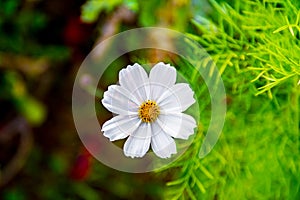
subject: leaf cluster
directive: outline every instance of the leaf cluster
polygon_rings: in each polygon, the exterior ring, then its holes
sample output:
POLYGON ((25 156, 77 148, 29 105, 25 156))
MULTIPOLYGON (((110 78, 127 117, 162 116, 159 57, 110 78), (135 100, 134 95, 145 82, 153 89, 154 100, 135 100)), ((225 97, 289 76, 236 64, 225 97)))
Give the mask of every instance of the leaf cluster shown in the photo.
POLYGON ((226 79, 231 72, 223 74, 225 70, 231 70, 233 67, 236 73, 247 78, 247 82, 253 82, 257 89, 255 93, 257 95, 267 93, 270 98, 272 98, 272 88, 273 88, 300 76, 300 64, 299 60, 300 46, 300 25, 299 21, 300 17, 299 3, 295 1, 271 0, 265 1, 247 0, 235 1, 232 6, 225 3, 220 4, 214 1, 210 1, 214 11, 210 17, 205 18, 198 16, 192 22, 196 28, 198 34, 189 34, 192 38, 197 40, 208 52, 213 58, 219 68, 220 73, 226 79))
MULTIPOLYGON (((299 144, 299 88, 298 84, 300 72, 300 51, 299 47, 300 37, 299 25, 300 7, 298 2, 290 0, 286 1, 280 0, 250 0, 234 1, 230 4, 209 1, 213 11, 205 16, 195 16, 192 22, 196 32, 186 34, 199 42, 210 55, 218 68, 225 85, 227 94, 226 100, 228 108, 223 132, 217 144, 209 155, 202 159, 198 156, 200 148, 206 133, 206 128, 210 121, 210 104, 206 101, 207 97, 205 86, 197 77, 197 71, 186 68, 186 74, 192 74, 191 83, 198 98, 201 114, 198 131, 192 145, 180 160, 167 167, 176 171, 172 181, 167 184, 169 188, 165 195, 165 199, 298 199, 300 195, 300 185, 299 144)), ((194 66, 203 65, 203 60, 195 60, 194 66)))

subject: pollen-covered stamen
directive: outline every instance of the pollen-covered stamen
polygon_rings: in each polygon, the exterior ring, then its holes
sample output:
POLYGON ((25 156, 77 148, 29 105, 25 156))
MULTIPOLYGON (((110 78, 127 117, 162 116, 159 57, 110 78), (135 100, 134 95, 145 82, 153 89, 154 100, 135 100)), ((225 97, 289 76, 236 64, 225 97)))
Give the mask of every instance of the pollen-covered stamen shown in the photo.
POLYGON ((146 101, 140 105, 139 109, 138 114, 142 121, 145 122, 150 123, 155 121, 160 113, 160 109, 156 102, 151 100, 148 100, 146 101))

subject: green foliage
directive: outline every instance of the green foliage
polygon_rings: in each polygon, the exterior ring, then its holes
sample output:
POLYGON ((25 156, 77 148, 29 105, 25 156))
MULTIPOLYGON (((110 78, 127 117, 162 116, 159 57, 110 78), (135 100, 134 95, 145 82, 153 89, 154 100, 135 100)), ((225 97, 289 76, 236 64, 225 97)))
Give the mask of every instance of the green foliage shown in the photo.
MULTIPOLYGON (((299 110, 300 106, 298 81, 300 73, 300 52, 299 45, 300 39, 299 22, 300 8, 297 2, 279 0, 271 1, 242 0, 244 1, 233 1, 232 5, 210 1, 213 11, 205 17, 196 17, 192 22, 195 28, 196 33, 187 33, 190 37, 198 41, 210 55, 215 62, 223 79, 226 88, 228 108, 226 119, 222 135, 217 144, 209 155, 202 159, 197 157, 210 120, 210 105, 207 101, 205 85, 197 76, 197 71, 185 65, 184 73, 188 75, 192 74, 191 83, 199 102, 201 114, 197 135, 192 145, 181 158, 166 168, 176 170, 172 181, 166 184, 170 187, 165 194, 165 199, 299 199, 300 195, 299 130, 299 110)), ((193 66, 198 66, 204 60, 194 60, 193 66)))
POLYGON ((22 115, 27 119, 30 124, 35 125, 39 125, 44 122, 44 121, 46 117, 46 109, 44 105, 30 96, 26 95, 21 98, 18 98, 14 101, 16 101, 16 106, 21 115, 22 115))
POLYGON ((143 26, 153 26, 157 24, 157 20, 158 20, 156 16, 157 16, 157 11, 160 6, 163 5, 163 2, 158 0, 153 0, 155 1, 139 1, 140 7, 139 13, 140 11, 139 19, 139 23, 143 26))
POLYGON ((186 30, 191 13, 190 0, 184 1, 179 0, 177 1, 162 1, 156 0, 148 1, 144 1, 140 0, 142 1, 138 1, 140 10, 139 8, 138 13, 137 11, 139 25, 144 27, 153 26, 159 26, 168 27, 177 30, 182 31, 186 30))
POLYGON ((44 106, 39 102, 29 95, 26 90, 25 84, 20 75, 15 72, 11 71, 7 71, 0 76, 1 89, 0 100, 2 100, 11 101, 15 107, 17 111, 27 119, 30 124, 35 125, 40 125, 44 120, 46 116, 46 110, 44 106))
POLYGON ((202 160, 198 156, 199 150, 203 136, 200 131, 192 146, 188 150, 182 159, 170 166, 178 170, 178 174, 173 178, 175 179, 167 184, 171 187, 166 194, 166 199, 233 199, 297 199, 300 190, 299 161, 299 132, 297 124, 293 124, 292 114, 289 109, 282 114, 282 110, 274 111, 274 106, 272 102, 260 103, 267 100, 263 97, 259 97, 252 99, 252 104, 248 110, 242 110, 245 98, 251 98, 251 93, 246 96, 232 96, 234 102, 227 113, 226 124, 220 139, 218 143, 210 154, 202 160))
POLYGON ((137 21, 138 25, 143 27, 152 26, 168 26, 174 29, 183 31, 186 29, 188 20, 191 15, 189 0, 169 1, 164 1, 154 0, 150 1, 136 0, 115 0, 111 1, 97 0, 88 0, 82 7, 82 12, 81 17, 83 21, 89 23, 94 22, 98 20, 101 13, 112 13, 116 7, 121 6, 125 7, 130 10, 137 14, 137 21))
MULTIPOLYGON (((201 19, 191 21, 197 29, 198 34, 190 35, 195 39, 209 52, 220 69, 221 75, 228 68, 234 67, 237 73, 242 75, 254 83, 257 88, 256 95, 267 92, 270 98, 272 98, 272 88, 285 82, 287 82, 300 75, 300 68, 299 57, 300 47, 299 43, 300 33, 300 12, 298 3, 290 1, 256 1, 247 0, 243 1, 234 1, 234 8, 227 4, 219 4, 213 1, 210 2, 215 10, 211 19, 201 19)), ((230 73, 226 73, 225 76, 230 73)))
POLYGON ((26 78, 30 77, 29 80, 34 75, 41 73, 44 69, 48 67, 50 61, 57 63, 65 60, 71 56, 68 48, 62 45, 53 45, 41 44, 38 38, 41 38, 41 31, 47 27, 48 18, 46 14, 36 9, 31 5, 22 2, 18 0, 6 0, 0 2, 0 67, 4 69, 1 75, 1 82, 0 89, 1 91, 0 100, 10 101, 13 105, 15 110, 22 115, 33 125, 39 125, 45 120, 46 114, 46 109, 43 104, 34 98, 30 93, 26 78), (29 77, 24 78, 24 75, 29 77))
POLYGON ((100 13, 103 12, 111 12, 114 8, 118 6, 123 5, 132 10, 136 11, 138 7, 137 2, 137 0, 113 0, 109 1, 101 0, 88 0, 82 7, 82 13, 81 17, 83 21, 88 23, 95 22, 98 18, 100 13))
MULTIPOLYGON (((64 60, 69 57, 69 51, 66 47, 57 45, 53 45, 49 46, 45 45, 41 45, 36 39, 39 35, 41 30, 46 27, 47 23, 47 18, 46 14, 37 10, 33 10, 28 8, 22 7, 20 0, 6 0, 0 2, 1 9, 0 12, 0 52, 25 55, 35 57, 45 57, 55 61, 60 61, 64 60)), ((2 57, 0 56, 0 62, 2 57)))
POLYGON ((26 199, 24 193, 22 189, 18 188, 14 189, 12 189, 8 191, 5 192, 3 196, 3 199, 6 200, 24 200, 26 199))

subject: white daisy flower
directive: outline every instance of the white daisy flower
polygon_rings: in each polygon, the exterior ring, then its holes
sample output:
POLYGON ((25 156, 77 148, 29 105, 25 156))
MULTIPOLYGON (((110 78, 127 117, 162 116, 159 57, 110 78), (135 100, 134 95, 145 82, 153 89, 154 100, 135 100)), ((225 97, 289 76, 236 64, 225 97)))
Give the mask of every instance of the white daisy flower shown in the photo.
POLYGON ((125 156, 133 157, 143 157, 151 147, 154 153, 161 158, 168 158, 173 154, 177 153, 175 142, 173 138, 188 139, 189 136, 193 134, 196 123, 195 119, 189 115, 181 113, 196 102, 193 97, 194 93, 187 83, 179 83, 175 84, 176 80, 176 69, 168 64, 160 62, 153 67, 150 72, 149 77, 144 69, 137 63, 124 69, 119 72, 119 81, 120 85, 111 85, 105 93, 102 103, 107 109, 117 115, 103 124, 102 131, 107 138, 111 141, 119 140, 128 137, 123 148, 125 156))

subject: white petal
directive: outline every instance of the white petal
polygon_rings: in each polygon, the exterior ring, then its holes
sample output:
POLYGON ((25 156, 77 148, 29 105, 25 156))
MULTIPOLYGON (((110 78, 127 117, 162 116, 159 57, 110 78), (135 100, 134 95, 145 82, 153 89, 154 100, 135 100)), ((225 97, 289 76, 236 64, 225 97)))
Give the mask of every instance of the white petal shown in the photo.
POLYGON ((159 63, 158 63, 151 69, 149 77, 151 83, 152 82, 159 83, 165 86, 169 86, 169 87, 174 85, 176 81, 176 69, 168 64, 165 64, 161 62, 159 63))
POLYGON ((139 104, 137 100, 134 96, 129 93, 129 91, 122 87, 118 85, 110 85, 105 93, 104 91, 104 96, 102 100, 102 102, 103 106, 107 108, 110 111, 117 114, 124 115, 136 115, 138 111, 139 104))
POLYGON ((156 100, 159 96, 163 94, 165 90, 171 87, 175 84, 176 80, 176 69, 168 64, 163 64, 165 63, 160 62, 153 67, 150 72, 149 78, 151 85, 151 96, 152 100, 156 100))
POLYGON ((166 133, 175 138, 185 139, 189 139, 187 138, 194 133, 194 129, 196 126, 196 122, 194 118, 189 115, 182 113, 171 113, 173 114, 166 115, 162 114, 158 117, 157 121, 161 127, 166 133))
POLYGON ((139 101, 139 103, 141 103, 149 98, 149 79, 147 74, 145 70, 138 64, 136 63, 132 66, 127 66, 127 68, 123 69, 119 72, 119 79, 120 85, 124 87, 135 96, 139 101))
POLYGON ((124 145, 124 153, 125 155, 133 158, 136 157, 143 157, 149 149, 151 140, 151 125, 148 123, 141 123, 140 125, 135 132, 131 135, 129 137, 126 141, 124 145))
POLYGON ((159 124, 155 122, 153 123, 152 124, 152 132, 156 134, 154 134, 152 135, 151 142, 151 146, 154 153, 158 156, 162 158, 167 158, 171 157, 171 154, 175 154, 177 153, 176 146, 174 139, 169 135, 164 132, 162 128, 158 125, 159 124))
POLYGON ((138 127, 141 122, 141 120, 136 116, 134 117, 126 116, 119 115, 105 122, 102 127, 103 135, 108 138, 112 141, 119 140, 125 138, 134 132, 138 127))
POLYGON ((194 93, 188 84, 184 83, 178 83, 170 88, 170 89, 165 91, 160 97, 157 101, 158 105, 161 107, 162 111, 166 113, 169 112, 182 112, 184 111, 193 104, 195 103, 195 99, 193 97, 194 93))

